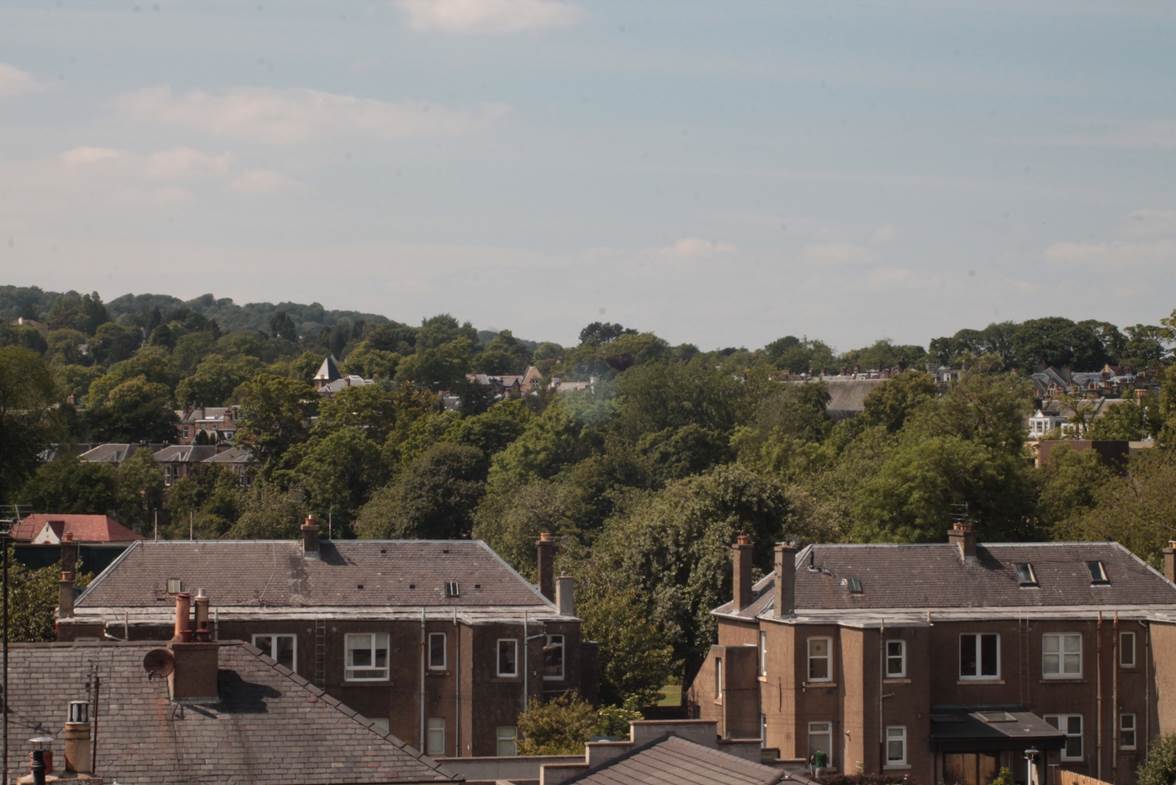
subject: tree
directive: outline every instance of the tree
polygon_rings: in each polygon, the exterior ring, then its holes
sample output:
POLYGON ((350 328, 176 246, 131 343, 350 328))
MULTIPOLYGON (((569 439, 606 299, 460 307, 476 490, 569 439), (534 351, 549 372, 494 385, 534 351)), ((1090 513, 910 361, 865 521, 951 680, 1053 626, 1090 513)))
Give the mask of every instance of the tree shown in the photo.
POLYGON ((244 357, 227 358, 218 354, 211 354, 201 361, 192 373, 181 381, 176 389, 176 401, 185 405, 208 406, 220 406, 227 403, 235 390, 256 373, 256 363, 244 357))
POLYGON ((293 480, 308 493, 312 509, 324 519, 332 515, 340 520, 341 525, 351 521, 372 490, 383 482, 386 474, 380 455, 380 447, 359 428, 343 427, 336 430, 317 434, 308 444, 305 453, 292 472, 293 480))
POLYGON ((1168 734, 1152 740, 1148 746, 1147 759, 1139 768, 1136 775, 1138 785, 1169 785, 1176 780, 1176 735, 1168 734))
POLYGON ((306 382, 270 375, 258 375, 242 385, 234 395, 240 403, 242 415, 235 442, 251 451, 258 461, 267 464, 281 457, 292 445, 304 441, 308 435, 310 402, 318 396, 306 382))
POLYGON ((908 419, 903 430, 918 433, 927 437, 953 435, 967 440, 981 442, 996 451, 1020 456, 1025 436, 1025 419, 1031 412, 1031 391, 1025 380, 1012 374, 994 375, 968 372, 942 396, 918 408, 908 419))
POLYGON ((580 343, 598 346, 611 342, 624 335, 636 335, 637 331, 617 323, 593 322, 586 326, 579 332, 580 343))
POLYGON ((2 347, 0 351, 0 460, 0 501, 22 501, 9 497, 29 476, 37 466, 38 456, 58 431, 57 422, 51 407, 57 399, 57 390, 49 369, 41 357, 29 350, 17 347, 2 347))
POLYGON ((921 346, 903 345, 896 345, 887 339, 882 339, 867 347, 847 352, 844 358, 844 364, 865 370, 872 369, 906 368, 922 362, 927 354, 921 346))
POLYGON ((702 361, 692 361, 684 366, 660 362, 637 366, 620 376, 617 382, 617 427, 620 433, 634 441, 643 434, 693 424, 729 434, 739 420, 745 389, 739 380, 712 368, 702 361))
POLYGON ((637 442, 636 449, 646 460, 649 474, 661 485, 673 480, 704 472, 720 464, 729 462, 734 456, 728 437, 720 431, 702 427, 693 423, 676 428, 669 428, 643 435, 637 442))
POLYGON ((585 639, 598 642, 600 654, 600 696, 602 701, 644 706, 653 705, 661 688, 673 675, 674 651, 659 628, 645 614, 642 600, 630 586, 611 591, 601 587, 600 591, 581 596, 578 609, 583 621, 582 635, 585 639))
POLYGON ((730 598, 730 546, 738 534, 748 533, 756 544, 755 560, 761 565, 768 565, 773 542, 803 533, 782 485, 736 465, 719 467, 708 473, 676 481, 607 522, 588 560, 580 560, 572 567, 584 588, 582 594, 590 604, 603 595, 628 590, 639 608, 660 633, 660 642, 672 645, 675 660, 685 663, 686 675, 692 675, 713 638, 715 624, 710 610, 730 598))
POLYGON ((102 514, 113 512, 118 503, 118 493, 115 472, 111 465, 81 462, 71 455, 58 458, 40 465, 21 490, 18 498, 13 499, 41 511, 57 513, 102 514))
POLYGON ((150 532, 154 519, 153 512, 163 509, 164 493, 164 480, 158 464, 154 460, 150 449, 141 449, 135 451, 115 469, 116 505, 116 516, 119 521, 140 532, 150 532))
POLYGON ((531 353, 524 344, 517 340, 509 330, 503 330, 482 350, 475 360, 474 367, 476 371, 495 374, 499 373, 520 374, 524 372, 531 361, 531 353))
POLYGON ((411 382, 431 390, 438 391, 451 389, 461 383, 469 369, 474 345, 472 341, 464 336, 435 347, 428 347, 402 360, 397 367, 397 380, 411 382))
POLYGON ((399 385, 391 389, 376 385, 365 385, 348 388, 321 401, 319 409, 318 429, 328 431, 346 427, 358 428, 376 442, 383 442, 392 431, 410 423, 418 417, 435 409, 437 405, 436 397, 411 385, 399 385))
POLYGON ((421 327, 415 332, 415 347, 418 353, 425 350, 438 348, 446 344, 464 339, 472 347, 477 341, 477 332, 468 321, 459 325, 458 320, 447 314, 441 314, 422 321, 421 327))
POLYGON ((134 442, 143 441, 168 443, 175 439, 177 418, 171 402, 171 393, 167 386, 147 381, 144 376, 136 376, 123 382, 111 389, 101 401, 95 402, 89 413, 91 426, 95 435, 102 440, 118 442, 134 442))
POLYGON ((907 370, 874 388, 865 398, 863 416, 864 421, 871 425, 882 425, 892 432, 900 430, 910 415, 924 403, 934 398, 936 392, 935 381, 929 374, 912 370, 907 370))
POLYGON ((1098 492, 1103 486, 1114 481, 1115 473, 1105 465, 1099 455, 1092 450, 1078 452, 1068 447, 1060 447, 1052 451, 1050 463, 1041 468, 1037 477, 1040 487, 1037 503, 1037 514, 1043 525, 1052 532, 1055 539, 1065 539, 1060 530, 1066 520, 1079 516, 1096 505, 1098 492))
POLYGON ((276 539, 287 540, 297 538, 300 524, 306 512, 306 498, 299 488, 284 490, 272 482, 263 479, 253 484, 246 495, 241 515, 228 531, 228 536, 233 539, 276 539))
POLYGON ((1094 418, 1085 433, 1086 438, 1094 440, 1114 440, 1137 441, 1159 433, 1163 426, 1163 421, 1156 401, 1150 396, 1144 400, 1128 399, 1114 406, 1108 406, 1101 416, 1094 418))
POLYGON ((816 374, 826 369, 835 368, 835 361, 832 349, 826 344, 818 340, 799 339, 794 336, 786 336, 766 345, 763 351, 770 362, 778 368, 798 374, 816 374))
POLYGON ((548 700, 533 698, 517 719, 520 738, 518 751, 520 755, 561 755, 582 754, 586 742, 599 735, 629 735, 629 721, 641 719, 641 713, 614 706, 606 706, 598 710, 573 691, 560 694, 548 700))
POLYGON ((370 501, 360 510, 355 526, 358 535, 367 538, 390 538, 451 539, 468 538, 473 527, 473 513, 483 493, 486 464, 484 453, 477 449, 442 442, 427 450, 415 460, 389 485, 375 493, 370 501))
POLYGON ((402 356, 394 352, 374 348, 368 341, 362 341, 343 360, 343 370, 347 373, 354 373, 368 379, 390 380, 394 378, 402 356))
POLYGON ((297 342, 298 336, 296 325, 286 311, 282 310, 277 310, 269 320, 270 333, 275 337, 292 342, 297 342))
MULTIPOLYGON (((11 640, 19 642, 46 642, 55 640, 54 621, 54 612, 58 605, 60 572, 56 564, 37 569, 30 569, 16 560, 9 545, 9 618, 11 640)), ((79 570, 75 577, 75 587, 85 587, 92 578, 91 574, 79 570)))

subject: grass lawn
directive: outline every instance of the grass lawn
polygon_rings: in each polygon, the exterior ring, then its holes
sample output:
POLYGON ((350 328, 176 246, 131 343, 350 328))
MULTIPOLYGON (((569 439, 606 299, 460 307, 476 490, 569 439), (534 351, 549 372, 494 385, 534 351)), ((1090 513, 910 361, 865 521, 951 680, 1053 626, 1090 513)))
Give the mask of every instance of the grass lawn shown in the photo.
POLYGON ((663 686, 660 691, 660 695, 657 706, 680 706, 682 690, 681 685, 671 684, 663 686))

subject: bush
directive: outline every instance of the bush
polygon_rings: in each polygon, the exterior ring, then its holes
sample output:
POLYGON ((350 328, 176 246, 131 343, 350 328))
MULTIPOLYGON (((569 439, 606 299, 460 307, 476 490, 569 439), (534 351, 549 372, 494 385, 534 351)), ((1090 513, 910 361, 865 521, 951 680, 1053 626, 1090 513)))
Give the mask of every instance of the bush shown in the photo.
POLYGON ((1137 785, 1170 785, 1176 778, 1176 735, 1169 734, 1160 738, 1151 744, 1146 761, 1140 766, 1137 772, 1137 785))

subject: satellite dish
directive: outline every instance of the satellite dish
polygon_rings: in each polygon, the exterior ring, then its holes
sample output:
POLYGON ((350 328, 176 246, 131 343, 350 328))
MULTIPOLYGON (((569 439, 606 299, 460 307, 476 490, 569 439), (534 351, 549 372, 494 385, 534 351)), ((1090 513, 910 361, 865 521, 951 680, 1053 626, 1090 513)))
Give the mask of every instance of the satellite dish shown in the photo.
POLYGON ((170 650, 160 648, 151 650, 144 656, 143 665, 149 680, 156 678, 165 678, 171 675, 175 669, 174 656, 170 650))

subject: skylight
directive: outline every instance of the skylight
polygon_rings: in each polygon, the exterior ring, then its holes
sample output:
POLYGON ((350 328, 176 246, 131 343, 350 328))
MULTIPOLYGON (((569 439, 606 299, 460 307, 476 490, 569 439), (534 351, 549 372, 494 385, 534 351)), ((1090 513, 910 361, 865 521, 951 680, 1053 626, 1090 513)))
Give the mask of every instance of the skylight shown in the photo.
POLYGON ((1092 585, 1108 585, 1110 582, 1107 576, 1103 563, 1099 560, 1087 561, 1087 566, 1090 573, 1092 585))
POLYGON ((1015 568, 1018 582, 1021 587, 1034 587, 1038 585, 1037 579, 1032 564, 1028 562, 1015 563, 1015 568))
POLYGON ((861 581, 858 577, 849 577, 847 580, 847 588, 851 594, 861 594, 863 591, 863 587, 861 581))

